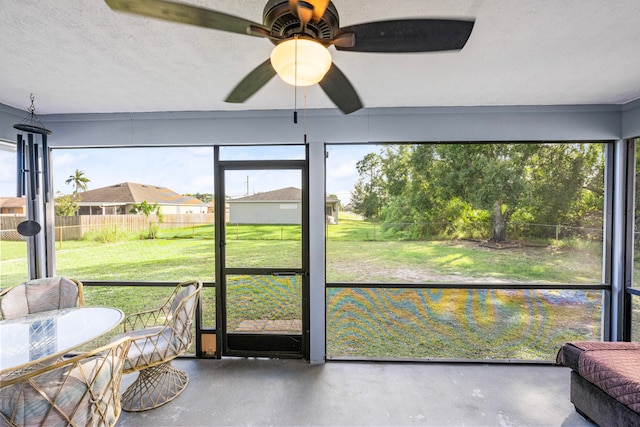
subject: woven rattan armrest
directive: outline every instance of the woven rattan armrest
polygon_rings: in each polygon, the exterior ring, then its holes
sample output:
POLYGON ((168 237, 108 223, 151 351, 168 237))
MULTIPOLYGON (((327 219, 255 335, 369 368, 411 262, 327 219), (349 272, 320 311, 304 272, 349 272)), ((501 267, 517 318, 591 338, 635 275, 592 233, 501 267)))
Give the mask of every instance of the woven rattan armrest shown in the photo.
POLYGON ((126 316, 123 322, 125 332, 156 326, 162 326, 168 324, 170 317, 170 304, 165 303, 162 307, 131 314, 126 316))

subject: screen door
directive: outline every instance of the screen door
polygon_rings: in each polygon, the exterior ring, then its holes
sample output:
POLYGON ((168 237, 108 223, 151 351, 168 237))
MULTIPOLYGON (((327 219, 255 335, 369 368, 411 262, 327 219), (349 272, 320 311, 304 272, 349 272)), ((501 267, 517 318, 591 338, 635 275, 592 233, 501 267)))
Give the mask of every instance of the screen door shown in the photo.
POLYGON ((308 348, 308 308, 306 304, 308 292, 307 185, 306 161, 301 160, 265 161, 218 161, 216 205, 217 270, 216 279, 220 306, 218 323, 219 345, 223 356, 290 357, 307 358, 308 348))

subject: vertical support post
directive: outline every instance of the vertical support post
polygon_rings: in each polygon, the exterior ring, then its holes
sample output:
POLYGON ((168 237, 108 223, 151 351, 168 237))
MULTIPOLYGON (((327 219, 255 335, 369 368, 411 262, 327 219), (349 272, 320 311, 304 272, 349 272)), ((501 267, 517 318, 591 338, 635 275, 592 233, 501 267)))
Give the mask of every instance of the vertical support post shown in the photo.
POLYGON ((324 363, 326 354, 326 335, 325 324, 326 312, 325 245, 325 235, 326 231, 325 220, 325 145, 320 142, 312 142, 308 143, 309 151, 309 176, 312 177, 309 181, 309 253, 310 263, 309 267, 310 279, 310 362, 315 364, 324 363))
POLYGON ((47 135, 43 133, 41 146, 42 176, 42 193, 40 198, 40 202, 43 210, 43 228, 45 231, 43 234, 45 253, 45 271, 46 276, 55 276, 55 203, 54 199, 51 195, 51 183, 52 179, 50 167, 51 153, 48 146, 47 135))
POLYGON ((636 160, 637 152, 636 139, 626 141, 626 208, 625 257, 624 264, 625 268, 624 281, 624 286, 622 300, 622 315, 621 319, 622 340, 627 341, 633 341, 632 327, 633 315, 633 296, 628 290, 634 286, 635 233, 635 225, 636 187, 638 183, 636 181, 636 160))
MULTIPOLYGON (((214 213, 215 255, 216 265, 215 269, 216 327, 216 358, 220 359, 224 347, 222 331, 226 329, 226 317, 223 312, 224 308, 224 304, 223 293, 225 292, 224 279, 222 271, 224 265, 225 243, 224 228, 226 208, 226 202, 224 198, 224 174, 221 174, 219 163, 220 154, 219 151, 220 147, 216 145, 214 148, 214 213)), ((247 189, 248 187, 248 176, 247 178, 247 189)))
POLYGON ((613 212, 614 188, 614 176, 616 145, 608 142, 605 146, 604 194, 604 216, 603 220, 604 224, 603 249, 602 282, 610 287, 603 292, 603 300, 601 318, 601 339, 605 341, 611 340, 612 293, 611 289, 612 283, 613 242, 614 226, 613 228, 614 216, 613 212))
POLYGON ((612 252, 610 310, 609 317, 609 341, 618 341, 623 339, 624 316, 625 282, 626 273, 624 264, 626 249, 628 245, 626 237, 626 219, 627 215, 626 196, 628 182, 627 177, 627 159, 628 153, 626 140, 616 140, 615 145, 615 154, 612 159, 614 163, 613 179, 612 238, 611 248, 612 252))

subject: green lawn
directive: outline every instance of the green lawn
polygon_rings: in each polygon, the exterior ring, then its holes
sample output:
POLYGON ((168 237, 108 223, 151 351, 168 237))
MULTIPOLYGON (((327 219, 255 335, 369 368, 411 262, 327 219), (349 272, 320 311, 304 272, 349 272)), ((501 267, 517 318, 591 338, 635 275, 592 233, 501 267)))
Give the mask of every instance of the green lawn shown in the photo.
MULTIPOLYGON (((584 245, 581 249, 532 246, 523 246, 499 250, 482 247, 477 242, 463 241, 383 241, 355 240, 351 233, 348 239, 331 238, 327 242, 327 281, 332 282, 430 282, 485 281, 567 283, 599 283, 601 275, 601 246, 596 243, 584 245)), ((190 277, 212 282, 215 276, 214 243, 213 238, 164 238, 152 240, 126 240, 113 243, 102 243, 94 241, 70 241, 56 244, 56 265, 58 274, 81 279, 125 281, 179 281, 190 277)), ((228 239, 227 244, 227 267, 299 267, 300 243, 294 240, 273 239, 228 239)), ((0 276, 0 286, 5 287, 22 281, 26 270, 26 242, 1 241, 0 245, 2 265, 0 276)))
MULTIPOLYGON (((601 292, 566 292, 455 290, 360 290, 336 289, 327 292, 327 344, 329 357, 357 356, 374 357, 442 357, 550 359, 558 343, 569 338, 598 338, 601 292)), ((472 241, 413 241, 393 240, 376 225, 353 218, 327 227, 327 282, 458 283, 600 283, 602 244, 595 242, 550 242, 546 246, 521 244, 505 249, 490 249, 472 241)), ((135 236, 122 236, 114 244, 93 240, 56 242, 56 274, 86 280, 137 281, 161 281, 176 282, 193 278, 213 283, 215 275, 213 225, 205 225, 176 229, 161 229, 157 240, 142 240, 135 236)), ((300 267, 300 226, 250 226, 228 225, 226 239, 227 265, 231 267, 300 267)), ((169 290, 141 287, 86 287, 86 300, 89 305, 117 306, 129 313, 159 305, 169 290)), ((22 282, 26 271, 26 243, 2 241, 0 245, 0 286, 4 288, 22 282)), ((260 304, 254 296, 248 299, 239 294, 237 311, 254 319, 267 318, 281 311, 277 318, 286 320, 288 308, 297 306, 289 298, 299 298, 299 291, 269 296, 277 305, 260 304)), ((215 327, 215 288, 203 291, 204 326, 215 327)), ((265 296, 275 287, 265 283, 265 296)))
POLYGON ((487 282, 589 283, 600 283, 601 271, 601 254, 599 246, 595 245, 580 250, 572 249, 557 250, 547 247, 522 246, 503 250, 490 249, 480 246, 477 242, 461 241, 376 241, 364 242, 342 241, 328 241, 327 246, 327 281, 332 282, 487 282))

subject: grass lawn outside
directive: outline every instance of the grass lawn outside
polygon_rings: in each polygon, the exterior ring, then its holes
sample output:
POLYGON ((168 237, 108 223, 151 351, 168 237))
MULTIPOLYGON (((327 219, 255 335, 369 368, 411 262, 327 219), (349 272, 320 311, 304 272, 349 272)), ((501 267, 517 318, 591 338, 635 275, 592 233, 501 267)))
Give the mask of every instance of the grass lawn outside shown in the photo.
MULTIPOLYGON (((602 245, 596 242, 552 242, 546 246, 521 244, 502 250, 485 248, 474 241, 413 241, 395 240, 381 232, 373 224, 355 219, 341 219, 339 224, 327 226, 327 282, 388 283, 466 283, 480 286, 474 290, 410 289, 359 289, 337 288, 327 290, 327 351, 329 357, 435 358, 479 358, 551 360, 558 345, 569 339, 598 339, 602 299, 600 291, 561 291, 487 290, 481 288, 482 283, 567 283, 598 284, 601 276, 602 245)), ((215 276, 213 225, 161 230, 157 239, 121 238, 111 244, 93 240, 56 242, 57 275, 86 280, 177 282, 194 278, 213 283, 215 276)), ((299 267, 300 227, 228 225, 227 230, 227 265, 239 267, 299 267)), ((87 305, 120 307, 127 314, 160 305, 169 288, 125 287, 86 287, 87 305)), ((0 241, 0 286, 4 288, 23 282, 26 270, 26 242, 0 241)), ((234 296, 243 304, 237 312, 254 319, 268 318, 275 307, 266 305, 261 315, 258 295, 273 297, 269 290, 274 284, 265 283, 261 292, 259 284, 254 286, 255 296, 243 291, 234 296)), ((281 301, 281 318, 300 316, 295 311, 300 290, 277 293, 281 301)), ((215 289, 203 289, 204 327, 215 327, 215 289)))
POLYGON ((327 358, 353 358, 364 357, 393 358, 399 356, 411 359, 500 359, 553 361, 560 346, 567 341, 599 340, 602 291, 493 290, 443 289, 360 289, 336 288, 328 290, 327 307, 327 358))

